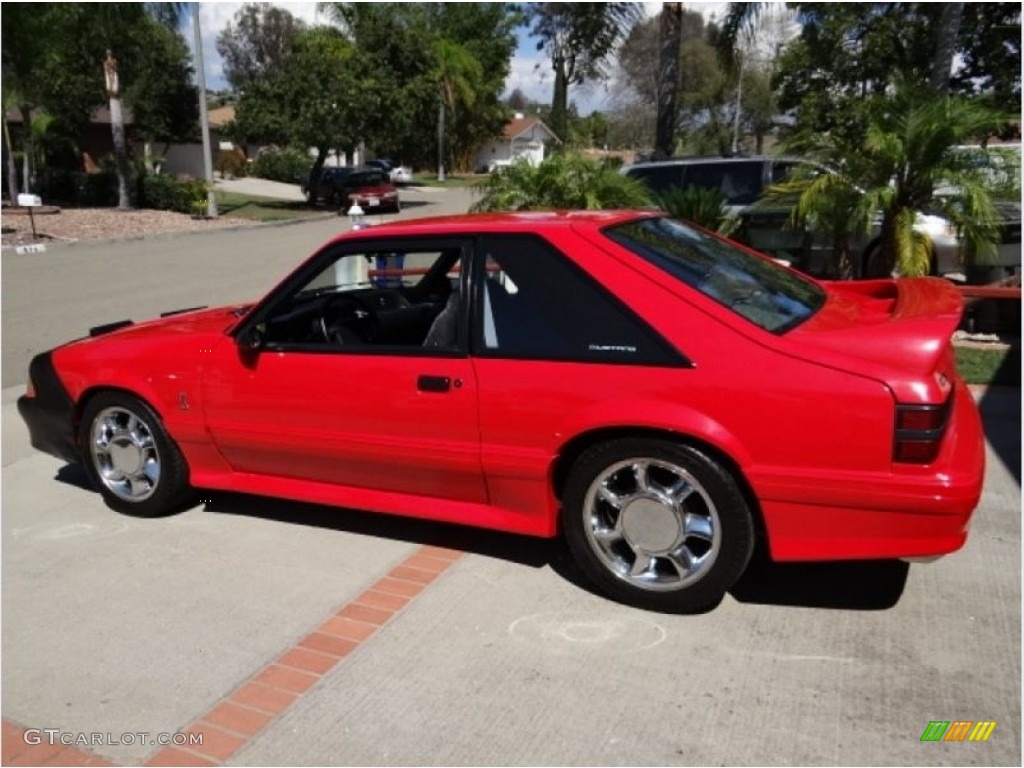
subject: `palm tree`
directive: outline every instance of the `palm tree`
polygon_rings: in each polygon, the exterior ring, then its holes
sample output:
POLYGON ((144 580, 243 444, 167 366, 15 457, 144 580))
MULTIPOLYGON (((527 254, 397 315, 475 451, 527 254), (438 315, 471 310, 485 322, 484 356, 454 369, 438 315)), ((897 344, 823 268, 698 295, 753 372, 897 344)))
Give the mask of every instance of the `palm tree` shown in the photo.
POLYGON ((482 68, 479 62, 464 46, 449 40, 441 39, 434 44, 435 67, 432 72, 432 77, 439 85, 438 132, 438 181, 445 181, 445 123, 446 111, 451 112, 454 120, 457 104, 472 106, 476 98, 476 85, 482 77, 482 68))
POLYGON ((646 187, 636 180, 620 174, 614 168, 573 153, 560 153, 550 157, 535 167, 523 158, 494 172, 482 188, 483 197, 472 206, 474 212, 491 211, 558 210, 641 208, 651 204, 646 187))
POLYGON ((937 96, 929 89, 901 83, 892 96, 884 97, 871 107, 867 130, 860 141, 848 144, 832 136, 808 136, 791 142, 789 148, 830 169, 834 172, 795 181, 788 191, 799 195, 796 216, 812 223, 841 220, 845 214, 851 233, 871 231, 880 215, 881 223, 877 246, 869 256, 868 276, 883 276, 896 269, 905 276, 927 275, 931 267, 931 249, 926 237, 914 228, 919 215, 926 210, 951 221, 971 252, 982 253, 996 240, 999 217, 985 181, 970 159, 953 148, 990 134, 1001 124, 1002 116, 973 101, 957 97, 937 96))

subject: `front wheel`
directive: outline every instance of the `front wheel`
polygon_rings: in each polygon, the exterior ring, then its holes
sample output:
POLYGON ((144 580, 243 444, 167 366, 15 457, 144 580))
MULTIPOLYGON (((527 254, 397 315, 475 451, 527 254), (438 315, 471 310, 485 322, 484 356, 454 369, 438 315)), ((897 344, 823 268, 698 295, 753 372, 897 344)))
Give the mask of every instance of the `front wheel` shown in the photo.
POLYGON ((94 396, 85 407, 80 429, 80 443, 86 471, 110 508, 125 514, 143 517, 156 517, 175 511, 189 495, 188 474, 186 464, 177 447, 168 436, 155 412, 143 401, 127 393, 105 392, 94 396))
POLYGON ((734 477, 716 461, 696 448, 663 440, 640 438, 616 440, 593 447, 581 456, 572 469, 565 490, 562 516, 565 535, 576 562, 595 585, 615 599, 640 607, 673 612, 696 612, 715 606, 743 573, 753 552, 754 532, 750 509, 734 477))

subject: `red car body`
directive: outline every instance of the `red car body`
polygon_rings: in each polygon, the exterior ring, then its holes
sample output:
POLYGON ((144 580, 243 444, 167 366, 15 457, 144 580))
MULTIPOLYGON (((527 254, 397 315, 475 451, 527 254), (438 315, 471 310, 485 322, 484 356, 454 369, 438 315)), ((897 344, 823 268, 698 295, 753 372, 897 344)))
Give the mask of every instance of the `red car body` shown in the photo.
POLYGON ((150 406, 185 459, 190 485, 421 517, 544 537, 559 533, 564 492, 578 457, 606 441, 632 437, 674 441, 700 449, 736 481, 773 560, 932 557, 961 547, 983 486, 984 444, 978 410, 955 368, 949 339, 960 317, 961 301, 954 288, 937 278, 822 284, 800 277, 821 303, 791 328, 772 331, 682 281, 609 236, 616 227, 654 220, 653 214, 630 212, 467 216, 397 223, 343 235, 310 260, 314 262, 333 247, 440 237, 465 239, 470 254, 475 237, 529 235, 593 279, 656 334, 681 364, 624 364, 618 361, 539 359, 476 352, 468 340, 479 336, 481 293, 461 317, 462 342, 445 355, 339 348, 334 353, 248 349, 240 333, 274 294, 255 306, 204 310, 133 325, 57 348, 32 366, 35 392, 20 401, 36 446, 74 461, 83 451, 80 422, 90 396, 102 391, 130 392, 150 406), (67 395, 42 418, 35 399, 56 387, 67 395), (455 383, 440 392, 422 388, 424 380, 455 383))

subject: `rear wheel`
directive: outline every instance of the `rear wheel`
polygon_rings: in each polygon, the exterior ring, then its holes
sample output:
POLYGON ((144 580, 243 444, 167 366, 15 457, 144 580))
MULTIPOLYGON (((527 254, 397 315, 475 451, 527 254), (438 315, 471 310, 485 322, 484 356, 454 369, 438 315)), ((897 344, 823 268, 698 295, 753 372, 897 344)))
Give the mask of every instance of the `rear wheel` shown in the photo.
POLYGON ((676 612, 700 611, 716 605, 744 571, 753 551, 754 531, 750 509, 733 476, 710 456, 695 448, 665 440, 634 438, 606 442, 589 450, 578 459, 569 476, 563 500, 563 525, 568 544, 582 570, 600 590, 625 602, 645 608, 676 612))
POLYGON ((177 447, 168 436, 155 412, 143 401, 127 393, 105 392, 94 396, 86 405, 80 427, 80 443, 86 471, 100 492, 108 506, 122 513, 142 517, 155 517, 172 512, 186 500, 190 491, 186 464, 177 447))

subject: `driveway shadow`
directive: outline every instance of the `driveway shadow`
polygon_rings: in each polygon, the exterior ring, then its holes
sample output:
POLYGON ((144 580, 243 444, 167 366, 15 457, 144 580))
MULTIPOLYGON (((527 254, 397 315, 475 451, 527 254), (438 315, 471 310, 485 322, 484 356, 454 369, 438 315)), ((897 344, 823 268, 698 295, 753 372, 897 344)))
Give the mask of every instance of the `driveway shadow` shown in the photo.
POLYGON ((1021 360, 1021 339, 1016 337, 994 378, 994 382, 1013 381, 1016 376, 1017 386, 992 386, 987 388, 978 402, 984 425, 985 435, 993 450, 1014 477, 1018 486, 1021 487, 1021 391, 1019 387, 1021 360))

